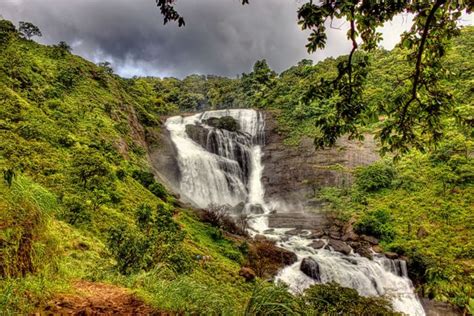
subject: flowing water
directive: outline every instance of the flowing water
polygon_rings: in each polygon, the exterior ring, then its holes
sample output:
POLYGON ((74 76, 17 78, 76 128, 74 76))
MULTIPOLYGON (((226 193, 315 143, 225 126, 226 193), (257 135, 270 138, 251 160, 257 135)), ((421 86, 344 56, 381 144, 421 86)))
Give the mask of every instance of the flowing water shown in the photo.
POLYGON ((412 284, 407 275, 406 263, 401 260, 391 260, 379 255, 374 255, 374 259, 370 260, 353 253, 347 255, 327 249, 314 249, 308 245, 313 241, 302 236, 285 236, 286 229, 275 229, 268 233, 268 217, 276 201, 264 201, 264 189, 261 179, 264 166, 261 161, 265 122, 262 112, 246 109, 210 111, 186 117, 176 116, 168 119, 166 125, 177 151, 180 174, 180 193, 199 207, 206 207, 210 205, 228 205, 232 207, 244 204, 238 211, 250 213, 250 234, 264 234, 269 238, 277 241, 278 245, 295 253, 298 258, 297 262, 281 270, 275 279, 287 283, 292 291, 299 292, 317 282, 299 270, 303 258, 311 257, 319 264, 320 282, 324 283, 334 281, 343 286, 356 289, 363 296, 384 296, 390 299, 395 310, 411 315, 425 315, 424 311, 413 290, 412 284), (225 116, 231 116, 239 123, 239 132, 234 132, 209 126, 207 120, 211 118, 221 118, 225 116))

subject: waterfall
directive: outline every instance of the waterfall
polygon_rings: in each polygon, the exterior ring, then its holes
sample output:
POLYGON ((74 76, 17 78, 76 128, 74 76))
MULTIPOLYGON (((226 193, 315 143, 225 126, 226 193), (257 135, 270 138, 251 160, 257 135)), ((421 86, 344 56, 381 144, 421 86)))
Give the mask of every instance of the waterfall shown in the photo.
POLYGON ((391 260, 383 256, 374 254, 374 259, 370 260, 352 252, 348 255, 327 249, 315 249, 309 246, 313 240, 300 236, 285 236, 286 229, 274 229, 268 234, 268 218, 273 201, 264 201, 264 189, 261 179, 264 166, 261 164, 262 148, 265 144, 264 125, 265 121, 262 113, 254 110, 246 109, 210 111, 185 117, 177 116, 169 118, 165 125, 177 150, 177 159, 181 176, 179 186, 181 195, 200 207, 206 207, 212 204, 233 206, 244 205, 240 210, 250 213, 251 234, 264 234, 269 238, 277 241, 278 245, 295 253, 298 258, 297 262, 281 270, 275 279, 287 283, 293 292, 300 292, 317 282, 301 271, 300 266, 303 258, 312 257, 319 264, 320 280, 323 283, 335 281, 343 286, 356 289, 361 296, 383 296, 390 299, 395 310, 410 315, 426 315, 414 291, 413 286, 407 275, 406 263, 402 260, 391 260), (230 117, 237 122, 238 130, 234 131, 213 127, 209 119, 230 117))

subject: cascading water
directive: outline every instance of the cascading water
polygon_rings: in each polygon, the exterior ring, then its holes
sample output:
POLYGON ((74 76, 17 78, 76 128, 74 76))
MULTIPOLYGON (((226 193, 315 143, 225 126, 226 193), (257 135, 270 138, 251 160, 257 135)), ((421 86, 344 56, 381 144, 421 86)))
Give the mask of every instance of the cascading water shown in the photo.
POLYGON ((299 292, 315 283, 315 279, 309 277, 300 270, 301 263, 304 258, 312 258, 317 263, 319 272, 318 281, 324 283, 334 281, 344 286, 356 289, 363 296, 384 296, 390 299, 395 310, 411 315, 425 315, 424 311, 413 290, 413 286, 408 276, 405 262, 401 260, 391 260, 379 255, 374 255, 374 259, 370 260, 352 252, 348 255, 327 249, 315 249, 309 246, 313 240, 300 236, 285 236, 286 229, 276 229, 268 230, 268 218, 271 208, 264 200, 264 189, 261 179, 263 168, 261 159, 264 142, 264 119, 262 113, 247 109, 210 111, 186 117, 177 116, 169 118, 166 123, 166 127, 170 132, 171 138, 177 150, 177 158, 181 176, 179 185, 181 194, 200 207, 205 207, 211 204, 235 206, 245 204, 241 211, 248 211, 251 215, 250 226, 253 234, 262 234, 277 241, 278 245, 295 253, 299 261, 281 270, 276 279, 287 283, 292 291, 299 292), (239 131, 231 131, 210 126, 209 119, 231 117, 238 123, 239 131))

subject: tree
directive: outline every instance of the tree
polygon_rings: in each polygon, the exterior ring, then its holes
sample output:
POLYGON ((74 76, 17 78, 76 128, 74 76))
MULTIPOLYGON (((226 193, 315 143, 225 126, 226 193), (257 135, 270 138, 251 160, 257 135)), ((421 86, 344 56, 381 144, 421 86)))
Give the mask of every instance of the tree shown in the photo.
POLYGON ((60 41, 58 44, 53 46, 53 50, 55 55, 59 57, 65 57, 66 55, 71 53, 72 49, 65 41, 60 41))
POLYGON ((253 68, 253 72, 249 74, 242 74, 242 84, 243 92, 247 95, 249 106, 258 106, 262 107, 268 103, 269 99, 269 94, 270 90, 274 84, 274 79, 276 78, 276 74, 268 65, 265 59, 256 62, 253 68))
MULTIPOLYGON (((383 143, 382 151, 406 151, 411 147, 424 148, 426 142, 437 142, 442 134, 442 117, 457 117, 461 124, 469 123, 456 116, 451 95, 439 87, 438 83, 446 73, 442 63, 449 40, 459 34, 459 27, 456 23, 464 10, 470 14, 474 6, 473 1, 450 0, 388 1, 358 0, 336 0, 314 1, 310 0, 305 2, 298 10, 299 23, 303 29, 311 31, 306 47, 310 53, 324 48, 327 40, 327 27, 338 19, 347 20, 347 36, 352 45, 349 55, 338 63, 338 74, 333 78, 326 78, 314 83, 304 98, 305 103, 318 102, 324 103, 323 111, 316 114, 321 119, 315 119, 315 124, 320 130, 322 136, 314 141, 319 146, 333 145, 340 135, 349 134, 353 137, 361 137, 358 127, 367 124, 367 117, 372 117, 376 114, 384 115, 385 119, 378 135, 383 143), (398 14, 414 14, 412 26, 410 30, 402 34, 400 46, 404 48, 406 58, 411 70, 407 73, 401 73, 398 82, 394 83, 393 93, 387 101, 379 103, 377 107, 368 107, 362 97, 369 61, 365 53, 375 50, 382 39, 382 34, 376 30, 398 14)), ((165 18, 165 22, 178 21, 179 26, 184 25, 184 20, 174 8, 175 0, 155 0, 165 18)), ((241 4, 247 4, 249 0, 243 0, 241 4)))
POLYGON ((106 61, 105 62, 101 62, 97 64, 100 69, 105 73, 109 75, 111 75, 115 72, 114 71, 110 62, 106 61))
POLYGON ((111 174, 111 170, 106 161, 99 153, 93 150, 89 149, 80 149, 75 153, 73 162, 72 163, 72 173, 79 181, 84 189, 92 190, 96 188, 100 188, 107 181, 111 174))
POLYGON ((7 42, 11 35, 16 33, 16 29, 13 23, 7 20, 1 19, 0 20, 0 44, 6 43, 7 42))
POLYGON ((19 30, 20 34, 26 38, 26 39, 30 39, 34 36, 42 37, 42 34, 39 28, 35 25, 29 22, 20 21, 19 24, 19 30))

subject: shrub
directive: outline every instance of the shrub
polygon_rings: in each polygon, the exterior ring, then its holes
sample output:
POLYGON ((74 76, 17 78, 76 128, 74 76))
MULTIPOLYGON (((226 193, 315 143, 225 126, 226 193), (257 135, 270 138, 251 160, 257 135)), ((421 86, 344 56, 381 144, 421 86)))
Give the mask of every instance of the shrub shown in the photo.
POLYGON ((377 191, 381 189, 390 187, 395 177, 395 169, 392 164, 384 162, 378 162, 368 166, 360 168, 356 170, 356 178, 355 183, 359 189, 365 192, 373 192, 377 191))
POLYGON ((311 310, 311 314, 316 315, 399 315, 392 311, 390 303, 386 299, 375 297, 364 297, 359 295, 355 289, 342 287, 334 282, 327 284, 321 284, 313 285, 305 291, 301 298, 302 305, 307 310, 311 310))
POLYGON ((150 270, 160 262, 167 264, 177 273, 186 273, 192 270, 192 260, 190 255, 182 248, 181 243, 184 239, 184 235, 179 226, 173 219, 173 212, 164 205, 159 205, 155 210, 147 204, 141 204, 137 210, 136 221, 137 227, 122 225, 111 229, 109 233, 108 242, 108 246, 117 261, 117 267, 120 273, 125 274, 129 274, 134 273, 140 270, 150 270))
POLYGON ((303 313, 299 312, 299 307, 295 298, 288 290, 287 286, 280 283, 275 285, 270 283, 257 283, 248 302, 247 302, 244 315, 248 316, 253 315, 302 315, 303 313))
POLYGON ((200 215, 200 221, 208 223, 213 226, 221 229, 232 234, 243 236, 247 236, 248 235, 246 230, 247 226, 247 217, 243 216, 239 217, 237 223, 229 214, 230 210, 228 206, 224 206, 210 205, 207 209, 201 210, 200 215))
POLYGON ((63 198, 63 205, 65 210, 63 216, 66 221, 72 225, 90 222, 91 216, 89 211, 88 211, 83 198, 79 196, 66 194, 63 198))
POLYGON ((140 170, 134 170, 132 173, 132 177, 139 182, 145 187, 147 188, 155 182, 155 180, 153 174, 149 172, 140 170))
POLYGON ((389 212, 385 210, 375 210, 377 211, 372 211, 365 214, 358 220, 354 226, 355 229, 358 233, 363 234, 374 236, 383 240, 389 242, 393 240, 395 236, 395 232, 391 223, 391 218, 389 212))
POLYGON ((163 185, 157 182, 155 182, 148 187, 149 191, 153 193, 153 194, 161 199, 165 199, 167 195, 167 192, 163 185))
POLYGON ((149 248, 148 243, 145 239, 144 236, 124 225, 112 228, 109 233, 108 242, 108 247, 116 259, 119 272, 123 274, 130 274, 138 271, 148 266, 149 265, 150 257, 148 253, 149 248))

